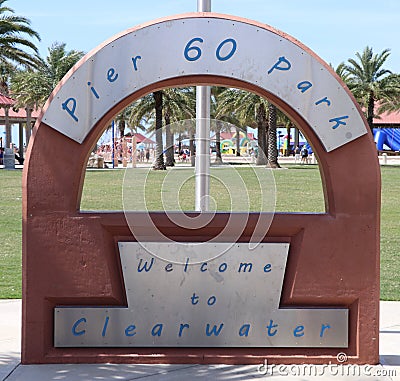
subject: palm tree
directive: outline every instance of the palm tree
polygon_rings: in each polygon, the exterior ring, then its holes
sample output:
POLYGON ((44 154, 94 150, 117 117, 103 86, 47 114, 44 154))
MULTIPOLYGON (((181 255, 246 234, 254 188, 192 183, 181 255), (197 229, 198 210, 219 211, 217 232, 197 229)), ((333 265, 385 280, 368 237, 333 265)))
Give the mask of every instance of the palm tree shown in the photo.
POLYGON ((66 43, 54 43, 48 50, 48 55, 45 60, 37 56, 38 65, 36 69, 31 69, 19 70, 11 79, 11 90, 19 106, 28 105, 36 107, 42 107, 50 95, 53 90, 65 75, 79 59, 83 57, 84 53, 76 50, 66 51, 66 43))
MULTIPOLYGON (((388 86, 388 93, 386 97, 382 100, 379 108, 378 109, 378 116, 384 112, 396 112, 400 110, 400 105, 399 86, 388 86)), ((400 84, 400 74, 392 74, 383 81, 387 80, 387 81, 400 84)))
MULTIPOLYGON (((0 93, 4 95, 9 96, 9 84, 10 78, 15 68, 14 66, 6 62, 0 62, 0 93)), ((4 105, 5 117, 5 147, 9 147, 11 142, 11 125, 8 117, 10 105, 4 105)))
POLYGON ((336 69, 330 64, 331 67, 342 80, 347 84, 350 82, 350 74, 347 70, 346 68, 346 64, 343 62, 341 62, 337 67, 336 69))
POLYGON ((272 168, 280 168, 278 161, 277 138, 277 110, 276 106, 270 103, 268 107, 268 122, 269 126, 268 133, 268 166, 272 168))
POLYGON ((8 0, 0 0, 0 64, 18 64, 27 67, 36 67, 38 63, 36 54, 38 53, 38 50, 34 43, 25 37, 31 38, 35 38, 40 41, 40 35, 30 27, 30 20, 24 17, 15 15, 13 9, 6 6, 5 4, 8 0), (30 49, 33 53, 28 53, 30 49), (28 51, 25 50, 27 47, 28 51))
POLYGON ((159 90, 146 95, 132 104, 131 113, 129 121, 131 125, 137 126, 143 123, 147 124, 150 119, 154 117, 155 124, 156 146, 156 158, 153 164, 153 169, 158 170, 165 170, 166 168, 164 161, 163 151, 162 128, 163 122, 162 118, 163 98, 163 92, 159 90))
POLYGON ((349 59, 345 69, 349 74, 347 82, 348 86, 361 106, 366 109, 366 117, 369 125, 372 131, 373 126, 374 110, 377 102, 384 102, 395 97, 400 97, 400 85, 399 76, 394 74, 389 70, 383 67, 390 54, 390 49, 385 49, 379 54, 374 54, 373 49, 367 46, 361 54, 357 51, 356 55, 356 59, 349 59))
POLYGON ((162 119, 163 97, 163 92, 159 90, 160 91, 153 92, 152 95, 154 99, 155 104, 155 108, 156 140, 156 158, 153 167, 156 170, 165 170, 166 168, 164 161, 163 152, 162 129, 162 119))
MULTIPOLYGON (((13 96, 16 100, 16 106, 26 108, 28 117, 33 108, 41 108, 49 97, 54 88, 75 63, 85 54, 83 52, 72 50, 67 52, 65 43, 55 43, 48 49, 49 53, 45 60, 38 56, 36 57, 37 65, 36 69, 28 68, 17 70, 11 78, 10 89, 13 96)), ((29 122, 27 122, 26 129, 26 136, 29 137, 31 127, 29 122)))
POLYGON ((153 167, 155 169, 165 169, 166 164, 172 166, 174 158, 173 145, 174 147, 173 136, 173 132, 170 127, 172 122, 193 117, 195 100, 193 90, 189 88, 168 88, 147 95, 135 102, 132 106, 130 121, 131 125, 137 125, 144 121, 145 124, 149 124, 152 119, 155 124, 154 129, 156 133, 156 161, 153 167), (162 134, 163 116, 166 127, 166 143, 167 147, 166 156, 166 163, 164 163, 163 150, 162 134))
POLYGON ((234 113, 236 118, 241 121, 241 125, 256 126, 258 131, 258 148, 257 165, 267 165, 266 144, 266 133, 268 124, 267 115, 268 101, 265 99, 253 93, 241 90, 228 88, 221 95, 221 101, 219 107, 219 114, 226 114, 229 112, 234 113))
POLYGON ((128 112, 129 114, 128 108, 126 108, 123 110, 114 117, 114 120, 119 131, 119 135, 121 138, 125 135, 125 131, 127 123, 128 117, 129 117, 128 112))
POLYGON ((222 164, 223 160, 222 161, 221 144, 221 131, 223 127, 223 123, 222 121, 228 116, 223 114, 219 114, 219 106, 221 99, 221 94, 227 89, 219 86, 212 86, 211 89, 211 93, 210 114, 211 118, 216 120, 216 123, 211 126, 215 128, 216 149, 216 153, 215 164, 222 164))
POLYGON ((169 88, 163 90, 164 97, 163 108, 165 125, 166 139, 166 166, 174 166, 174 131, 172 129, 171 122, 175 122, 186 119, 193 118, 195 114, 195 95, 193 88, 187 87, 189 88, 169 88))

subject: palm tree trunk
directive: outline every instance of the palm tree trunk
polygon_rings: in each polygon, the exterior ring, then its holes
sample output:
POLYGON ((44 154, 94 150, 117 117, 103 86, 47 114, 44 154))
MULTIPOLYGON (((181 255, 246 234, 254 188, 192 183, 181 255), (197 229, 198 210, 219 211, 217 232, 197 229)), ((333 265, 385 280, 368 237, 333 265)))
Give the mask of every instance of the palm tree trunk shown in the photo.
POLYGON ((375 102, 373 93, 371 92, 369 96, 368 102, 367 113, 367 121, 369 126, 371 130, 372 133, 373 129, 373 125, 374 109, 375 102))
POLYGON ((257 121, 258 139, 258 153, 256 163, 256 165, 267 165, 266 142, 266 132, 267 128, 266 115, 265 107, 263 105, 259 105, 257 109, 257 113, 256 117, 257 121))
POLYGON ((277 111, 276 106, 270 104, 268 109, 269 113, 269 119, 268 142, 268 166, 272 168, 280 168, 278 161, 277 137, 277 111))
POLYGON ((221 145, 221 131, 219 123, 221 122, 217 121, 216 136, 216 154, 215 163, 220 164, 222 164, 223 160, 222 162, 221 145))
POLYGON ((178 138, 178 150, 179 156, 182 150, 182 135, 183 134, 179 133, 178 138))
POLYGON ((173 135, 171 131, 170 122, 170 115, 168 111, 169 110, 164 110, 165 131, 166 135, 166 160, 165 165, 170 167, 174 166, 175 161, 174 158, 174 139, 173 135))
POLYGON ((125 120, 119 120, 118 125, 119 132, 121 140, 125 135, 125 120))
POLYGON ((163 105, 162 98, 162 91, 153 92, 154 102, 155 100, 156 123, 156 156, 155 161, 153 165, 153 169, 158 170, 165 170, 166 168, 164 162, 163 152, 162 129, 162 109, 163 105))
POLYGON ((236 156, 240 156, 240 131, 238 127, 236 127, 236 156))

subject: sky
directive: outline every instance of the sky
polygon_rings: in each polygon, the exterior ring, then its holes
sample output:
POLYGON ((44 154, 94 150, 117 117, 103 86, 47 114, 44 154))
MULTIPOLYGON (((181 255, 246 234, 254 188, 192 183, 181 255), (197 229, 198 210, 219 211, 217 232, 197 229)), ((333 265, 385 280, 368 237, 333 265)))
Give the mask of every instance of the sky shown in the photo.
MULTIPOLYGON (((400 43, 399 39, 400 11, 400 0, 394 0, 350 0, 323 1, 319 0, 288 0, 284 1, 260 0, 211 0, 212 11, 249 18, 272 26, 294 37, 310 48, 324 60, 335 67, 341 62, 354 57, 356 52, 361 52, 367 46, 372 47, 377 54, 387 48, 391 49, 391 54, 387 61, 386 67, 394 72, 400 73, 400 43)), ((51 0, 8 0, 6 5, 13 9, 17 15, 27 17, 31 22, 31 27, 41 35, 41 42, 37 43, 41 56, 46 56, 49 47, 55 42, 65 42, 68 50, 74 49, 87 52, 114 35, 126 29, 160 17, 197 11, 197 0, 154 0, 150 1, 128 0, 67 0, 63 1, 51 0)))
MULTIPOLYGON (((361 52, 367 46, 372 47, 377 54, 387 48, 391 49, 391 54, 386 62, 385 68, 400 74, 400 43, 399 39, 400 11, 400 0, 349 0, 322 1, 318 0, 288 0, 284 1, 260 0, 211 0, 211 7, 213 12, 235 15, 265 23, 294 37, 316 53, 321 58, 335 67, 340 63, 354 57, 356 52, 361 52)), ((41 35, 41 41, 36 43, 42 57, 46 57, 49 47, 55 42, 64 42, 68 50, 74 49, 88 52, 109 38, 126 29, 161 17, 197 11, 197 0, 154 0, 150 1, 128 0, 115 0, 111 1, 101 0, 7 0, 6 5, 14 10, 16 15, 23 16, 31 20, 31 27, 41 35)), ((13 129, 13 141, 17 140, 17 131, 13 129)))

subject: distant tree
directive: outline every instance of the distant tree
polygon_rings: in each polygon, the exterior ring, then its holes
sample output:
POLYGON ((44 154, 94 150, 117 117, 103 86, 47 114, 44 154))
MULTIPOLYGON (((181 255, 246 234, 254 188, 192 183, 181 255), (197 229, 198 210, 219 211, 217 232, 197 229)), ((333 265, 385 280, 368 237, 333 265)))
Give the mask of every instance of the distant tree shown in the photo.
POLYGON ((220 98, 219 113, 226 114, 229 112, 233 113, 237 119, 241 121, 241 125, 256 126, 258 133, 258 148, 257 165, 267 165, 267 150, 266 133, 268 125, 267 112, 269 104, 267 100, 253 93, 236 89, 228 88, 222 93, 220 98))
POLYGON ((346 68, 346 64, 343 62, 341 62, 336 68, 336 69, 331 65, 330 65, 331 67, 342 80, 343 80, 347 85, 350 80, 350 74, 347 70, 346 68))
POLYGON ((27 106, 34 107, 42 107, 56 86, 77 61, 83 57, 84 53, 76 50, 66 51, 66 43, 54 43, 48 50, 48 56, 44 59, 37 56, 38 63, 37 68, 20 70, 11 78, 11 91, 13 96, 16 100, 19 107, 23 107, 27 106))
POLYGON ((163 90, 164 99, 163 100, 163 110, 165 126, 166 140, 166 166, 174 166, 174 133, 179 131, 179 126, 174 123, 180 120, 182 120, 193 118, 195 115, 195 105, 196 101, 193 87, 187 87, 185 88, 168 88, 163 90))
POLYGON ((211 119, 215 119, 215 123, 211 123, 211 128, 215 130, 216 149, 216 153, 215 164, 222 164, 223 162, 222 158, 221 145, 221 132, 223 128, 224 124, 222 120, 225 119, 226 116, 223 111, 220 113, 219 105, 221 101, 221 96, 226 89, 225 87, 213 86, 211 89, 211 94, 210 113, 211 119))
POLYGON ((29 141, 31 127, 30 118, 30 114, 33 109, 43 107, 46 101, 55 87, 75 63, 83 56, 83 52, 72 50, 66 52, 66 45, 62 43, 54 43, 48 50, 48 55, 45 60, 36 55, 36 68, 26 68, 17 70, 11 77, 10 84, 10 91, 12 96, 16 101, 16 107, 25 108, 27 112, 26 135, 26 141, 29 141))
POLYGON ((37 56, 38 50, 34 43, 29 38, 40 40, 39 34, 30 27, 30 20, 24 17, 15 15, 13 9, 4 5, 8 0, 0 0, 0 64, 18 64, 27 67, 36 67, 38 63, 37 56))
MULTIPOLYGON (((390 86, 387 92, 387 96, 381 101, 380 106, 377 111, 378 115, 384 112, 396 112, 400 110, 400 99, 399 90, 398 86, 390 86)), ((391 82, 400 84, 400 74, 392 74, 386 79, 391 82)))
POLYGON ((276 106, 270 103, 268 107, 268 122, 269 126, 268 131, 268 137, 267 141, 268 147, 268 166, 272 168, 280 168, 278 161, 277 137, 277 110, 276 106))
POLYGON ((122 138, 125 134, 125 128, 129 126, 130 108, 131 107, 126 107, 126 108, 117 114, 114 119, 115 122, 119 131, 119 136, 122 138))
POLYGON ((187 119, 193 117, 195 101, 193 89, 189 88, 167 88, 144 96, 132 104, 130 122, 132 125, 145 124, 149 125, 149 131, 153 130, 156 134, 156 161, 153 167, 155 169, 165 169, 166 165, 170 166, 174 166, 174 147, 173 132, 171 129, 171 123, 180 120, 187 119), (164 163, 164 150, 162 138, 162 131, 163 121, 165 122, 166 130, 166 159, 164 163))
POLYGON ((373 54, 373 49, 367 46, 361 54, 357 51, 356 55, 356 59, 349 59, 343 70, 348 73, 346 80, 348 86, 361 106, 366 109, 366 117, 369 125, 372 131, 373 125, 374 112, 378 103, 390 103, 391 100, 400 98, 400 84, 399 75, 393 74, 390 70, 383 68, 390 54, 390 50, 386 49, 378 54, 373 54))

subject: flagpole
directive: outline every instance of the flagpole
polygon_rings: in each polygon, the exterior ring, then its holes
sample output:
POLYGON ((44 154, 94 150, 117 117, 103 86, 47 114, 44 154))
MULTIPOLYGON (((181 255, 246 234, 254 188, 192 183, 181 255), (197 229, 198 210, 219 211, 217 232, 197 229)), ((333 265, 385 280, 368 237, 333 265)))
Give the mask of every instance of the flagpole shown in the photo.
MULTIPOLYGON (((209 86, 196 86, 196 150, 195 173, 195 210, 198 211, 204 212, 209 210, 210 176, 210 97, 211 95, 209 86)), ((211 12, 211 0, 198 0, 197 5, 197 12, 211 12)))

